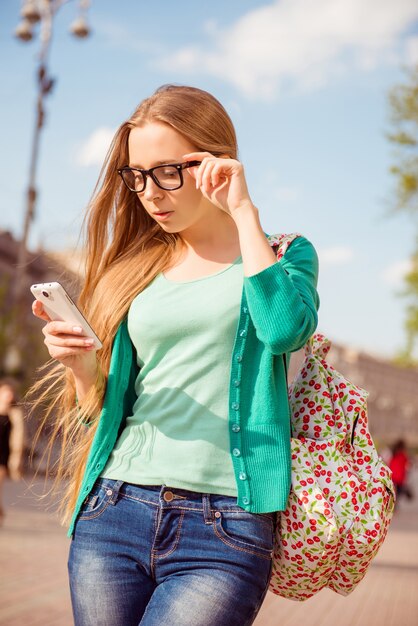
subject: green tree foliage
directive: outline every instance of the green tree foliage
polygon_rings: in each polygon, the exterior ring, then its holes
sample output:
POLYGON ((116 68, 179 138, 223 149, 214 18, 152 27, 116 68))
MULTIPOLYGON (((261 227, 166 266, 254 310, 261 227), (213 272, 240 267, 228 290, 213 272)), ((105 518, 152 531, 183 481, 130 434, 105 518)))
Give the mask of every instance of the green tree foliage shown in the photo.
POLYGON ((389 94, 389 107, 393 132, 387 135, 389 141, 393 143, 395 147, 394 164, 390 170, 396 181, 396 188, 394 202, 395 209, 407 211, 414 221, 417 235, 415 249, 412 256, 412 264, 411 269, 405 277, 405 289, 404 293, 408 300, 405 325, 406 335, 406 346, 398 358, 398 362, 408 365, 417 364, 416 353, 416 348, 418 341, 418 65, 404 70, 407 76, 405 83, 394 87, 389 94))

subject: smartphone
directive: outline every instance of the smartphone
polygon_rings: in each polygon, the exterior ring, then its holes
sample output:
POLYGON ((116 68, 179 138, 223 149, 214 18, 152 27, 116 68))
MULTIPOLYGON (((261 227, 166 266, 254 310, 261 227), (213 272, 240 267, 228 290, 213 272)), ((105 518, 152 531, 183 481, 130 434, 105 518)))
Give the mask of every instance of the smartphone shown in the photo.
POLYGON ((63 286, 58 282, 33 284, 30 289, 34 297, 42 302, 45 311, 52 320, 64 321, 73 323, 82 327, 84 334, 94 339, 94 347, 98 349, 102 348, 102 343, 69 295, 63 286))

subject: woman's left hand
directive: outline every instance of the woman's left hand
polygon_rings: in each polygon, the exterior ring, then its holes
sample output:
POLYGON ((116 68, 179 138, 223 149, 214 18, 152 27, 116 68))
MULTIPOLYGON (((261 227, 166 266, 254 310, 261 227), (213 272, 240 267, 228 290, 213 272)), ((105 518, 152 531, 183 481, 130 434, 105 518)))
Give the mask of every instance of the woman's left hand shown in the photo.
POLYGON ((201 160, 201 165, 188 169, 189 174, 196 180, 196 188, 200 190, 204 196, 220 209, 224 211, 233 217, 243 210, 256 210, 250 198, 245 178, 243 165, 237 160, 229 158, 216 157, 208 152, 196 152, 183 155, 184 160, 201 160))

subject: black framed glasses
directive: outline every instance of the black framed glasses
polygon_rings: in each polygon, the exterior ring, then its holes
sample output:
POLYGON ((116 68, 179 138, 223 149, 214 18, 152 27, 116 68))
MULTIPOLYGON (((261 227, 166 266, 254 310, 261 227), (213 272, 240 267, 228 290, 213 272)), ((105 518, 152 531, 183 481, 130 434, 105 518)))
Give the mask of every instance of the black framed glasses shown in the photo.
POLYGON ((147 176, 151 177, 155 184, 162 189, 171 191, 181 188, 184 182, 183 173, 184 169, 200 165, 202 161, 188 161, 188 162, 158 165, 147 170, 125 166, 117 170, 127 188, 135 193, 139 193, 145 190, 147 180, 147 176))

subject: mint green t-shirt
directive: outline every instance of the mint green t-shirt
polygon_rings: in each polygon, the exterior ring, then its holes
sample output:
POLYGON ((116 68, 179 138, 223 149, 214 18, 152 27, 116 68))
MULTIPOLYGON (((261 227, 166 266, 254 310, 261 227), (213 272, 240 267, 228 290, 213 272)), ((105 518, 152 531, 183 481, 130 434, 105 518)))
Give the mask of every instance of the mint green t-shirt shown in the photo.
POLYGON ((131 340, 137 351, 137 361, 140 369, 135 386, 137 399, 104 469, 100 476, 138 484, 171 486, 200 492, 237 496, 237 490, 231 457, 228 424, 228 407, 231 359, 239 316, 243 284, 243 268, 241 255, 233 264, 214 274, 187 282, 173 282, 161 273, 132 301, 128 314, 128 329, 131 340))

